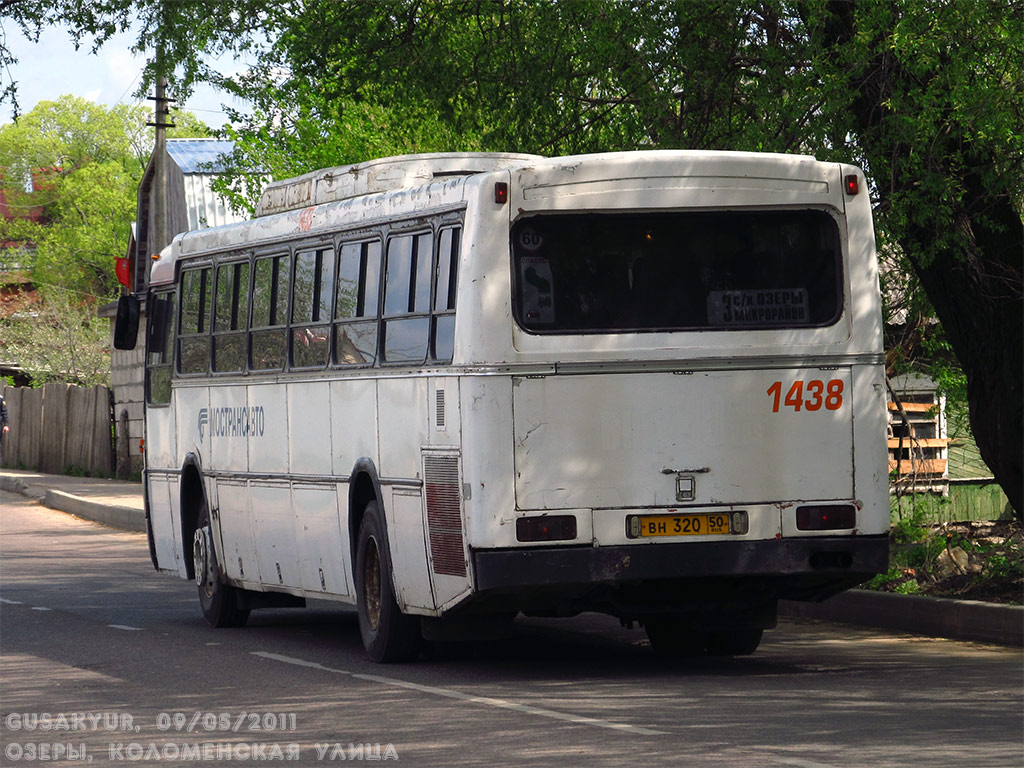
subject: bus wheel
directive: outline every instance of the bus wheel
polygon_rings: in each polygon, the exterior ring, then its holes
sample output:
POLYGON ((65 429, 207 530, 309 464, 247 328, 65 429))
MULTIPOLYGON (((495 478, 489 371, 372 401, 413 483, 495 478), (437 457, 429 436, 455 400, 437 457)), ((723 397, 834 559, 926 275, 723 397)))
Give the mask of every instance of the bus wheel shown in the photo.
POLYGON ((358 622, 364 647, 371 660, 380 663, 412 660, 418 656, 422 639, 419 619, 402 613, 394 597, 390 556, 383 533, 384 525, 378 504, 373 500, 367 505, 359 531, 356 555, 355 581, 356 585, 358 622))
POLYGON ((759 628, 741 628, 725 632, 715 632, 710 635, 708 645, 708 654, 716 656, 728 656, 749 655, 755 652, 761 641, 763 634, 763 630, 759 628))
POLYGON ((708 634, 693 629, 689 623, 669 617, 649 620, 645 621, 645 629, 652 648, 659 655, 672 658, 684 658, 704 655, 708 642, 708 634))
POLYGON ((202 612, 208 623, 215 627, 237 627, 244 626, 251 611, 240 607, 240 591, 230 585, 221 582, 218 575, 217 561, 210 524, 208 508, 204 499, 199 511, 197 525, 193 541, 193 559, 195 575, 202 612))

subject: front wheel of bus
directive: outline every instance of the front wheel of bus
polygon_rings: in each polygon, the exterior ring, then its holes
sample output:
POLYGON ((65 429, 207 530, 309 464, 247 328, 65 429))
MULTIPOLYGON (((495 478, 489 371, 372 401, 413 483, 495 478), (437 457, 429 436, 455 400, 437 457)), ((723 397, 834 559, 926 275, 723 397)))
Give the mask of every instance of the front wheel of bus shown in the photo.
POLYGON ((418 618, 402 613, 394 597, 390 555, 384 533, 383 520, 377 502, 370 502, 365 511, 358 535, 355 576, 357 592, 357 609, 360 632, 367 655, 375 662, 382 663, 413 660, 418 656, 422 639, 418 618))
POLYGON ((250 611, 239 606, 239 590, 220 581, 208 510, 204 500, 199 513, 193 541, 193 564, 200 602, 203 614, 208 623, 215 627, 237 627, 244 626, 248 618, 250 611))

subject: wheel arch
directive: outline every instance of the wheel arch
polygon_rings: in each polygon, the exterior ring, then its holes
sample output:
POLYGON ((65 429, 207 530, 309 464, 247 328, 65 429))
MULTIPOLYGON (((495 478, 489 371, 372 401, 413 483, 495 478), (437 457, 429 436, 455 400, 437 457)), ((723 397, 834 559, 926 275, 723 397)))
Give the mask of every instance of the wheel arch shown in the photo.
POLYGON ((183 556, 187 577, 192 581, 195 577, 195 571, 193 553, 193 540, 198 524, 198 517, 201 506, 206 500, 206 492, 199 460, 193 452, 186 455, 182 466, 179 514, 183 556))
POLYGON ((381 511, 385 539, 387 539, 387 526, 384 517, 383 501, 380 486, 379 478, 375 464, 370 458, 362 457, 354 465, 350 478, 348 494, 348 527, 351 562, 354 571, 359 531, 367 505, 372 501, 377 501, 381 511))

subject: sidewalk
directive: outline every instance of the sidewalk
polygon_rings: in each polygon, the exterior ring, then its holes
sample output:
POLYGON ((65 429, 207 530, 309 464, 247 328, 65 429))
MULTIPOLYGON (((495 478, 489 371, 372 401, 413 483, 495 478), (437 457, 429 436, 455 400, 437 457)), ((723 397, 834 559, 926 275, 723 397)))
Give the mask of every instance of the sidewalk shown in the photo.
POLYGON ((146 525, 141 483, 116 480, 50 475, 35 472, 0 468, 0 489, 35 499, 47 507, 124 530, 146 532, 146 525))
MULTIPOLYGON (((800 617, 904 632, 912 634, 1024 647, 1024 607, 916 596, 904 596, 856 589, 836 596, 820 604, 780 601, 779 617, 800 617)), ((0 469, 0 489, 39 500, 44 506, 125 530, 146 531, 141 484, 123 481, 59 476, 27 471, 0 469)))

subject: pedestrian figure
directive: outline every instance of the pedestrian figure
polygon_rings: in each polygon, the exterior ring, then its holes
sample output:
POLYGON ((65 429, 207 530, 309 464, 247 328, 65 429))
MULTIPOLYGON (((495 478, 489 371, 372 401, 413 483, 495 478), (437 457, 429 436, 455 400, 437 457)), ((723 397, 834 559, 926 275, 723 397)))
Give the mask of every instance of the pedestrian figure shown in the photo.
POLYGON ((1 394, 0 396, 0 466, 2 466, 3 458, 3 447, 4 439, 9 430, 9 418, 5 400, 1 394))

